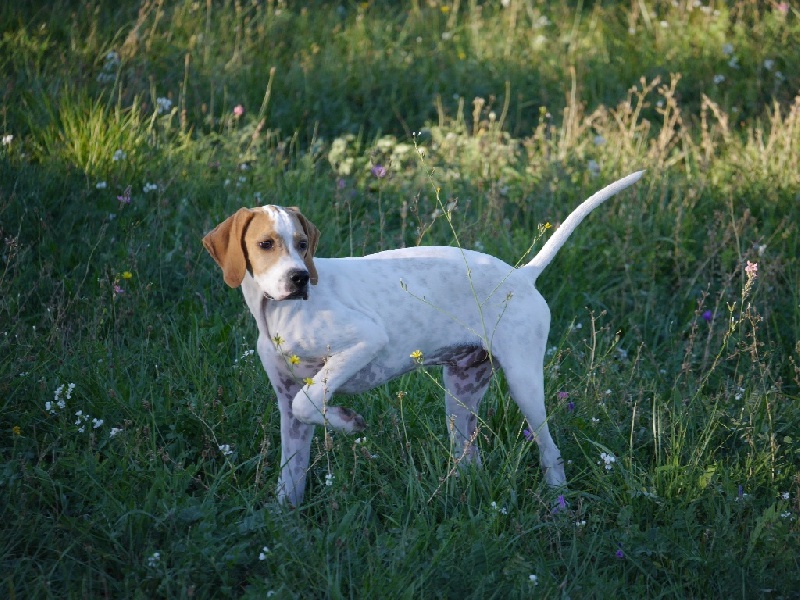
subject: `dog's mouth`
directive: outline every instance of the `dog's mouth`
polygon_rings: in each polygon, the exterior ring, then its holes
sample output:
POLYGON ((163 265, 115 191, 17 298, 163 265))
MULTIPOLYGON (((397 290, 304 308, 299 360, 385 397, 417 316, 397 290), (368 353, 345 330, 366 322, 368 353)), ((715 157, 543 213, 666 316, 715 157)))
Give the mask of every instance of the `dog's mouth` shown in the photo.
POLYGON ((264 291, 263 297, 268 300, 276 301, 291 300, 308 300, 308 292, 306 288, 302 290, 298 290, 289 294, 283 298, 277 299, 265 292, 264 291))

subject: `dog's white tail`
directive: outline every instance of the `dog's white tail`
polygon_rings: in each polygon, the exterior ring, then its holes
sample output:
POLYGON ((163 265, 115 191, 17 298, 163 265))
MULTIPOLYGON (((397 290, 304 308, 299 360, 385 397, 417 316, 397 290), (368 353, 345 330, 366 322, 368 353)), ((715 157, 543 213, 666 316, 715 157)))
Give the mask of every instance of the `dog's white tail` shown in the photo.
POLYGON ((609 185, 591 196, 575 209, 563 222, 532 260, 523 267, 532 269, 534 281, 542 271, 546 268, 574 230, 590 212, 609 198, 632 185, 640 179, 646 171, 642 170, 627 176, 609 185))

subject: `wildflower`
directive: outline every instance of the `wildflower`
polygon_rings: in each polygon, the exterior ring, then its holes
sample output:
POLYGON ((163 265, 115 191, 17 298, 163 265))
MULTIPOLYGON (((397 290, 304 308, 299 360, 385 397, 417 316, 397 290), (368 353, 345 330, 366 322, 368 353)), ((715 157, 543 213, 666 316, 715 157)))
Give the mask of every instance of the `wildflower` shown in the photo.
POLYGON ((117 196, 118 201, 123 204, 131 204, 131 192, 132 188, 129 184, 126 188, 121 196, 117 196))
POLYGON ((104 421, 105 420, 101 419, 94 418, 92 419, 93 429, 97 429, 103 425, 104 421))
POLYGON ((581 520, 575 522, 576 527, 584 527, 586 524, 586 520, 581 520))
POLYGON ((529 575, 529 581, 534 585, 538 585, 538 579, 537 575, 533 574, 529 575))
POLYGON ((594 138, 594 144, 597 146, 601 146, 606 144, 606 140, 603 136, 598 134, 594 138))
POLYGON ((728 61, 728 66, 733 69, 738 69, 739 67, 738 61, 738 57, 734 56, 728 61))
POLYGON ((371 174, 375 177, 380 179, 386 177, 386 168, 381 165, 374 165, 371 169, 371 174))
POLYGON ((622 547, 621 543, 618 543, 618 548, 615 553, 615 555, 618 559, 622 559, 626 557, 622 549, 622 547))
POLYGON ((157 191, 158 189, 158 185, 156 184, 149 183, 145 183, 143 190, 144 193, 148 193, 152 191, 157 191))
POLYGON ((592 423, 599 423, 599 418, 593 417, 591 419, 592 423))
POLYGON ((121 429, 123 428, 112 428, 109 433, 109 437, 113 438, 114 437, 125 430, 121 429))
POLYGON ((125 279, 131 279, 133 276, 131 272, 129 271, 124 271, 121 275, 122 278, 125 279))
POLYGON ((419 350, 414 350, 410 355, 410 356, 414 361, 418 363, 422 363, 423 359, 423 353, 419 350))
POLYGON ((789 511, 783 511, 780 516, 785 519, 790 518, 792 517, 792 513, 789 511))
POLYGON ((234 106, 233 113, 236 118, 243 116, 244 112, 244 108, 241 104, 234 106))
POLYGON ((788 2, 781 2, 776 5, 776 10, 784 15, 787 15, 789 10, 789 6, 788 2))
POLYGON ((158 552, 154 552, 151 556, 147 558, 147 565, 148 567, 153 568, 157 567, 160 561, 160 553, 158 552))
POLYGON ((172 101, 168 98, 164 97, 160 97, 156 99, 156 101, 158 114, 162 114, 167 112, 171 110, 172 105, 172 101))
POLYGON ((113 161, 117 162, 125 159, 127 156, 126 152, 121 149, 119 149, 114 152, 113 157, 112 156, 113 161))
POLYGON ((333 485, 333 481, 336 477, 331 473, 327 473, 325 477, 325 485, 327 486, 331 486, 333 485))
POLYGON ((106 189, 107 187, 107 182, 105 181, 101 181, 96 184, 96 189, 101 190, 106 189))
POLYGON ((224 456, 228 456, 232 454, 233 452, 229 445, 228 444, 224 444, 222 445, 218 445, 218 449, 221 451, 224 456))
POLYGON ((125 293, 125 290, 115 283, 113 287, 114 293, 116 295, 120 295, 125 293))
POLYGON ((524 436, 526 440, 530 442, 535 441, 535 435, 532 431, 528 429, 524 429, 523 432, 523 436, 524 436))
POLYGON ((491 504, 492 509, 493 509, 504 515, 508 515, 508 511, 506 507, 498 507, 497 503, 493 501, 491 504))
POLYGON ((569 393, 564 391, 559 391, 557 394, 558 401, 559 400, 565 400, 569 397, 569 393))
POLYGON ((567 410, 570 412, 574 412, 575 408, 575 403, 572 401, 571 401, 567 403, 567 410))
POLYGON ((359 444, 366 443, 366 441, 367 439, 365 435, 363 438, 356 438, 354 442, 355 444, 359 444))
POLYGON ((737 494, 736 501, 744 500, 745 498, 749 496, 749 494, 744 492, 743 489, 743 485, 739 484, 737 494))
POLYGON ((788 501, 790 498, 790 492, 786 491, 781 494, 781 498, 784 500, 788 501))
POLYGON ((563 495, 559 495, 557 499, 557 505, 552 509, 551 514, 557 514, 562 511, 566 510, 567 504, 563 495))
POLYGON ((17 425, 16 425, 12 427, 12 431, 13 435, 17 437, 21 436, 21 427, 17 425))
MULTIPOLYGON (((605 469, 610 471, 613 467, 614 462, 615 463, 616 459, 614 455, 603 451, 600 455, 601 460, 605 463, 605 469)), ((600 464, 599 460, 597 464, 600 464)))
POLYGON ((304 384, 308 386, 312 386, 314 383, 314 382, 313 378, 309 377, 307 377, 303 379, 304 384))
POLYGON ((713 314, 711 310, 707 310, 702 313, 702 318, 707 322, 711 322, 712 318, 713 318, 713 314))
POLYGON ((745 269, 746 275, 747 273, 748 278, 753 279, 757 278, 758 267, 757 263, 753 263, 748 260, 745 269))
POLYGON ((279 335, 275 335, 273 338, 273 342, 278 346, 284 343, 284 342, 283 338, 279 335))
POLYGON ((8 134, 7 134, 2 137, 2 145, 5 146, 10 145, 14 138, 14 135, 8 134))
POLYGON ((718 85, 725 81, 725 76, 720 74, 718 74, 714 76, 713 80, 714 84, 718 85))
POLYGON ((600 167, 598 163, 594 160, 592 159, 588 161, 587 167, 589 171, 592 176, 596 176, 599 175, 600 171, 600 167))
POLYGON ((735 401, 741 400, 743 396, 745 391, 743 387, 738 387, 734 396, 735 401))
POLYGON ((734 53, 734 49, 732 45, 733 44, 728 43, 724 44, 722 50, 724 55, 726 56, 730 56, 734 53))
POLYGON ((294 354, 290 356, 288 360, 291 365, 295 365, 299 364, 300 360, 298 356, 294 354))
POLYGON ((346 187, 346 180, 343 178, 338 178, 337 181, 337 187, 340 191, 346 187))
POLYGON ((266 546, 264 546, 259 554, 259 559, 260 561, 264 561, 266 559, 266 555, 270 552, 269 548, 266 546))

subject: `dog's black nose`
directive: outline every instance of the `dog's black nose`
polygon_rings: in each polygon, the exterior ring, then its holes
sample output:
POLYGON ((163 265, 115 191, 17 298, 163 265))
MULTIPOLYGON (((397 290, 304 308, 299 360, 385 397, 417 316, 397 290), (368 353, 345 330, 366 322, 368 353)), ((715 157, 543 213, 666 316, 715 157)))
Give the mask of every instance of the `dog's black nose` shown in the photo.
POLYGON ((290 281, 298 288, 301 289, 305 287, 308 283, 310 278, 308 271, 304 270, 297 269, 290 272, 289 277, 290 281))

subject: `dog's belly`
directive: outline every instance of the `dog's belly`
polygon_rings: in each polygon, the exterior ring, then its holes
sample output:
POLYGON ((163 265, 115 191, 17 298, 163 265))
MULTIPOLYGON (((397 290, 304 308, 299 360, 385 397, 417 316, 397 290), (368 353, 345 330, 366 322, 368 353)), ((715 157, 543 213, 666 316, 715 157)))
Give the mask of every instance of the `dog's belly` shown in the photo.
MULTIPOLYGON (((391 358, 387 359, 379 358, 374 360, 359 371, 342 386, 337 391, 341 393, 352 394, 362 393, 385 383, 397 377, 413 370, 417 365, 409 356, 404 362, 391 358)), ((485 363, 488 359, 488 354, 483 348, 478 346, 467 345, 446 347, 423 357, 424 365, 448 365, 462 369, 485 363)))
POLYGON ((360 370, 336 391, 347 394, 356 394, 365 392, 385 383, 403 374, 412 370, 415 365, 409 358, 409 363, 401 367, 396 364, 391 364, 376 360, 372 362, 360 370))

